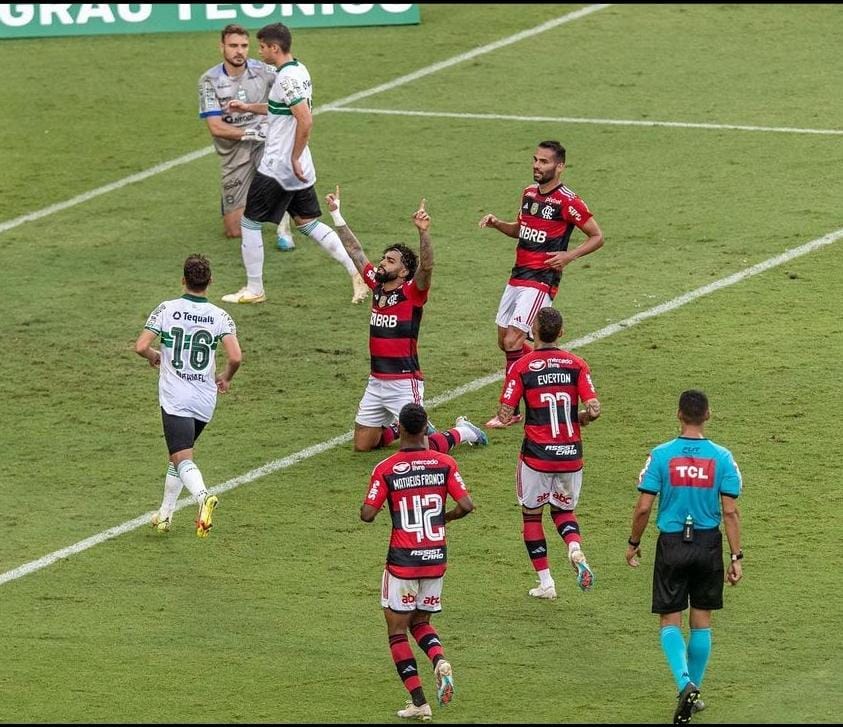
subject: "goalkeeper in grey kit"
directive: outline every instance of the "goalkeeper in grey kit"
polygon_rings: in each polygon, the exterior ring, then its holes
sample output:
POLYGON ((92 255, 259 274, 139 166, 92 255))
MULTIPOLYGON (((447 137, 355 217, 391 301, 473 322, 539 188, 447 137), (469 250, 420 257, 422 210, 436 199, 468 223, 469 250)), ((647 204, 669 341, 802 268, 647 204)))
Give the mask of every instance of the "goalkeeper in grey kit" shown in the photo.
MULTIPOLYGON (((266 117, 255 113, 229 109, 229 102, 235 99, 249 103, 265 103, 276 76, 276 69, 259 61, 248 58, 249 34, 242 26, 231 24, 222 29, 220 45, 223 61, 206 71, 199 80, 199 116, 206 121, 215 149, 221 160, 221 207, 225 236, 238 239, 241 235, 240 221, 245 207, 247 192, 264 151, 266 117)), ((285 215, 278 227, 278 247, 283 251, 294 249, 289 216, 285 215)))

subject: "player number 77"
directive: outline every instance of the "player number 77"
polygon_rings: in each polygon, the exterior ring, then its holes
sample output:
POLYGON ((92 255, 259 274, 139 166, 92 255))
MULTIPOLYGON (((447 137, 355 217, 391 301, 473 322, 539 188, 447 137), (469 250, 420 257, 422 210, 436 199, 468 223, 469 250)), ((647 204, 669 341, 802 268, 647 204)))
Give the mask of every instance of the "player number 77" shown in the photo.
POLYGON ((554 439, 558 437, 560 433, 559 411, 558 410, 557 402, 562 402, 563 406, 563 411, 568 438, 573 437, 573 430, 571 414, 571 399, 570 395, 564 392, 557 392, 555 395, 551 393, 541 393, 539 399, 543 402, 547 402, 548 406, 551 423, 551 432, 554 439))

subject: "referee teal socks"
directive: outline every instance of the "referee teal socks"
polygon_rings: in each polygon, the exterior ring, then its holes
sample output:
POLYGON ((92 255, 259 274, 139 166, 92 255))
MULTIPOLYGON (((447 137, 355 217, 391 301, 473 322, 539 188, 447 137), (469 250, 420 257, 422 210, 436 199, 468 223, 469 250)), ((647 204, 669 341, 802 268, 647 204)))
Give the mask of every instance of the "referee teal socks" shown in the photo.
POLYGON ((691 681, 689 674, 686 646, 680 627, 670 625, 660 628, 660 637, 661 645, 679 692, 691 681))
POLYGON ((696 686, 701 688, 703 679, 711 651, 712 641, 712 633, 711 628, 696 629, 691 628, 690 635, 687 647, 687 652, 688 670, 690 679, 696 686))

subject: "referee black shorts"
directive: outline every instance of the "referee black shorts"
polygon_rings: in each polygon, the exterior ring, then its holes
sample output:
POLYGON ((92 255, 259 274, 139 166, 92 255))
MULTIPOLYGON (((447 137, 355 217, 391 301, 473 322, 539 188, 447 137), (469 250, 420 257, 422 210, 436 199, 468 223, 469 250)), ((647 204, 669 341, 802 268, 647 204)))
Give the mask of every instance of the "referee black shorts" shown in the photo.
POLYGON ((683 543, 682 533, 661 533, 658 538, 653 575, 652 612, 659 614, 680 612, 690 607, 703 610, 717 610, 723 608, 724 570, 722 548, 722 535, 718 528, 706 529, 695 529, 693 543, 683 543))
POLYGON ((299 218, 312 219, 320 217, 322 213, 314 187, 292 191, 285 190, 274 178, 262 174, 258 172, 250 184, 246 200, 244 215, 248 219, 259 222, 272 222, 278 225, 286 212, 299 218))

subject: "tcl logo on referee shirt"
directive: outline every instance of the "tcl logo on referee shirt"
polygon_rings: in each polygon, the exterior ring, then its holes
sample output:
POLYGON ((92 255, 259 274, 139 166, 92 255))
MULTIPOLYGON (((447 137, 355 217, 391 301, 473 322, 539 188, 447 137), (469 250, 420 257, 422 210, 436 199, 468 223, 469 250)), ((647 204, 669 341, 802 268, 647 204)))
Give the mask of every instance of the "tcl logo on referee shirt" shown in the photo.
POLYGON ((670 459, 669 466, 669 477, 670 485, 674 487, 687 487, 710 488, 714 486, 715 470, 715 461, 711 459, 704 459, 689 457, 678 457, 670 459))

